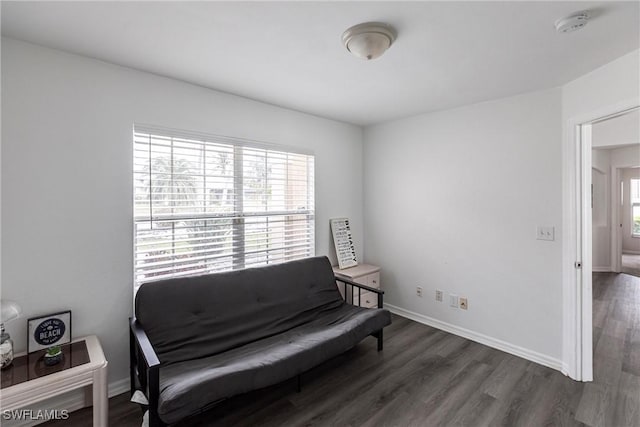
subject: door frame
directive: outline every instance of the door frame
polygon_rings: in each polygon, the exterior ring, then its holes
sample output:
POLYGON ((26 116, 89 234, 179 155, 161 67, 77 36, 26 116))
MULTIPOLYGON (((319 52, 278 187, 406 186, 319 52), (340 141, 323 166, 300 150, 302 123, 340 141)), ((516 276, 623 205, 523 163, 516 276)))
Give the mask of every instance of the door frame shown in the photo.
POLYGON ((569 118, 565 125, 563 152, 563 313, 563 356, 562 371, 573 379, 581 381, 592 381, 593 377, 592 312, 592 261, 591 174, 592 163, 591 158, 591 124, 609 118, 616 116, 640 107, 640 97, 635 97, 615 104, 609 105, 589 113, 569 118))

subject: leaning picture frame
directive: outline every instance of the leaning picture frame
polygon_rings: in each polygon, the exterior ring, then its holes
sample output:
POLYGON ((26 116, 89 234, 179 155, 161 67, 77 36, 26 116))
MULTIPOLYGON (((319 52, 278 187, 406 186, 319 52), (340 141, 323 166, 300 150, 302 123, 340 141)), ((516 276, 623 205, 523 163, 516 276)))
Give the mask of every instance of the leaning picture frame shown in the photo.
POLYGON ((340 269, 352 267, 358 264, 354 245, 350 227, 350 223, 348 218, 334 218, 330 220, 330 225, 339 266, 340 269))
POLYGON ((48 348, 55 345, 61 345, 71 342, 72 338, 72 323, 71 310, 49 314, 28 319, 27 353, 30 353, 48 348))

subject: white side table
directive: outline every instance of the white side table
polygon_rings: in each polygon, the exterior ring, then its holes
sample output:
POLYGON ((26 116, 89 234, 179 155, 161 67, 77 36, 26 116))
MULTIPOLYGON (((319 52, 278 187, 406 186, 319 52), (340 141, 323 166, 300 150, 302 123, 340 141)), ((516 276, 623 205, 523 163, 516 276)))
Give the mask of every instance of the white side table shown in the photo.
POLYGON ((2 371, 2 388, 0 388, 0 407, 1 411, 19 409, 37 402, 80 388, 85 386, 85 406, 93 405, 93 427, 108 427, 107 362, 100 344, 96 336, 88 336, 74 340, 71 344, 63 346, 63 353, 66 359, 58 366, 45 368, 37 355, 33 353, 29 356, 24 354, 15 356, 12 366, 2 371))

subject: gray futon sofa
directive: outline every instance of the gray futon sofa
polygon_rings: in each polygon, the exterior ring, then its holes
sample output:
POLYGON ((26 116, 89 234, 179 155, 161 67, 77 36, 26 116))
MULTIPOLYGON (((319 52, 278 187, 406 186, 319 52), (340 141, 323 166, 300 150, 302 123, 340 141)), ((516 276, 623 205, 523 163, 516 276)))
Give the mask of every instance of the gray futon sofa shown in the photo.
POLYGON ((319 364, 353 347, 367 336, 372 335, 378 338, 378 350, 382 350, 383 328, 391 323, 390 313, 382 308, 382 291, 342 279, 346 286, 354 286, 378 293, 378 309, 356 307, 346 303, 339 292, 329 260, 325 257, 316 257, 275 265, 193 277, 168 279, 141 285, 135 297, 135 316, 130 323, 131 390, 143 390, 148 400, 149 419, 151 427, 173 423, 201 412, 222 399, 275 384, 297 376, 319 364))

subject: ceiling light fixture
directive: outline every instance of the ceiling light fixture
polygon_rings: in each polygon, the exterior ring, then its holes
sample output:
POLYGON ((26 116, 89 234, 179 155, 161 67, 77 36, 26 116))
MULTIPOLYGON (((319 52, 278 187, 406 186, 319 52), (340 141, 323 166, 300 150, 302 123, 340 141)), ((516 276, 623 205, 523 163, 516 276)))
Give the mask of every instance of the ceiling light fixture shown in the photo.
POLYGON ((347 50, 359 58, 369 60, 377 58, 383 54, 392 44, 395 40, 396 36, 396 32, 390 25, 378 22, 368 22, 353 26, 345 31, 342 36, 342 41, 347 50))
POLYGON ((573 32, 582 28, 587 25, 590 16, 588 12, 584 11, 575 13, 569 16, 556 21, 555 25, 556 29, 559 33, 568 33, 573 32))

